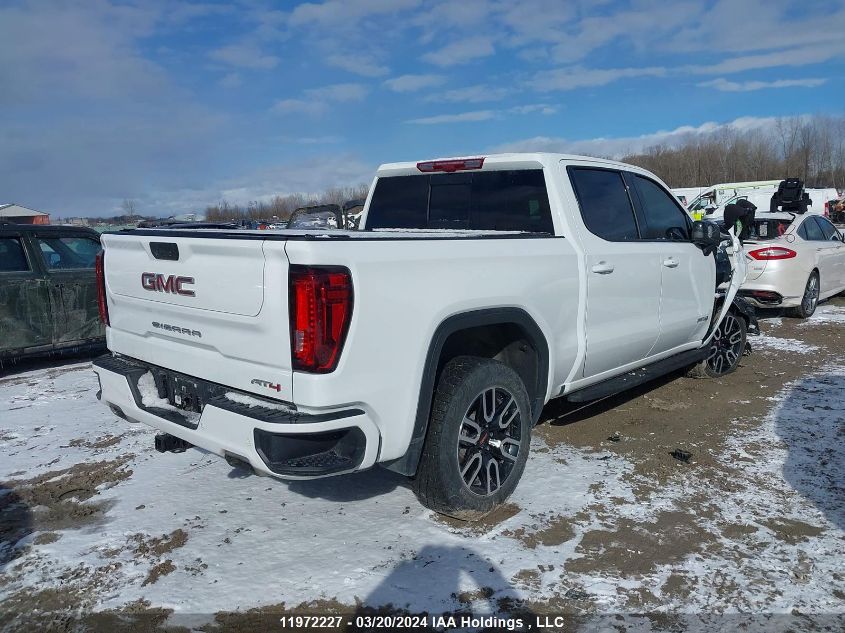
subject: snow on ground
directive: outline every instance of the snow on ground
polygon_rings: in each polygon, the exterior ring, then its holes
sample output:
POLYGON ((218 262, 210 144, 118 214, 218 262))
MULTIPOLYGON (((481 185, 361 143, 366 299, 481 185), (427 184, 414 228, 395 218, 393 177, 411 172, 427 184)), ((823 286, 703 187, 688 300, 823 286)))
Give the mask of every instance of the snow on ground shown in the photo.
POLYGON ((92 605, 98 609, 117 608, 139 599, 183 613, 208 613, 282 603, 291 606, 320 598, 440 612, 470 605, 478 612, 493 612, 500 598, 520 598, 540 604, 561 596, 573 597, 593 612, 638 612, 645 607, 686 612, 777 612, 828 613, 842 610, 845 519, 845 448, 842 404, 845 400, 845 367, 836 366, 788 386, 776 396, 773 411, 752 435, 739 430, 716 460, 733 468, 731 477, 715 482, 701 475, 697 463, 679 464, 666 483, 645 480, 626 459, 608 451, 592 452, 535 440, 525 475, 501 521, 467 527, 447 522, 420 506, 402 478, 379 469, 357 475, 307 482, 281 482, 233 470, 220 458, 197 450, 163 455, 153 452, 153 430, 117 419, 94 398, 98 382, 87 364, 30 372, 0 382, 0 479, 12 483, 87 461, 126 459, 132 475, 102 486, 92 501, 107 502, 104 520, 87 526, 55 528, 59 540, 40 539, 37 531, 16 546, 33 545, 0 569, 11 580, 0 588, 0 600, 25 587, 68 586, 60 570, 74 570, 73 579, 108 568, 98 579, 92 605), (638 561, 646 555, 654 560, 648 573, 626 573, 625 560, 638 561), (629 603, 632 590, 644 596, 642 605, 629 603), (166 535, 156 546, 141 544, 166 535))
POLYGON ((759 348, 778 351, 806 354, 818 351, 818 347, 796 339, 771 336, 766 334, 759 334, 761 335, 750 337, 748 340, 755 351, 759 348))
POLYGON ((830 324, 841 324, 845 323, 845 307, 839 305, 827 304, 822 304, 817 307, 813 315, 800 324, 804 326, 816 326, 830 324))

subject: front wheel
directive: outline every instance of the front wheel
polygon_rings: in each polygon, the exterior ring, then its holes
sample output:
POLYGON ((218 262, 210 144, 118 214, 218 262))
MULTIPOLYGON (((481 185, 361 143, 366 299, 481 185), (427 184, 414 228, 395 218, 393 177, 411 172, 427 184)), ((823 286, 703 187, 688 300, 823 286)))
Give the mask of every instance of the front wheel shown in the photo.
POLYGON ((716 330, 709 347, 706 359, 693 366, 688 373, 689 377, 702 378, 718 378, 729 374, 736 370, 745 349, 746 344, 747 326, 744 318, 730 310, 716 330))
POLYGON ((809 318, 815 311, 818 302, 820 290, 819 277, 818 272, 814 271, 809 276, 802 299, 801 304, 797 307, 788 310, 787 314, 792 317, 804 319, 809 318))
POLYGON ((520 377, 513 369, 495 360, 473 357, 458 357, 445 365, 437 386, 427 435, 417 473, 413 483, 414 491, 423 505, 440 513, 464 520, 478 520, 503 503, 514 490, 523 472, 528 456, 532 419, 527 391, 520 377))

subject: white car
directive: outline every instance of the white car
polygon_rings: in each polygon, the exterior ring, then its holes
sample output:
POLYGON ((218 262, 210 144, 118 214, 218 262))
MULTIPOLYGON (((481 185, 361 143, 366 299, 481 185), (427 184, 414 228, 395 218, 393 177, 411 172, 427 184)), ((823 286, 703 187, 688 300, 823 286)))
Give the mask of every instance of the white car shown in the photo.
POLYGON ((759 308, 787 308, 788 315, 805 318, 812 315, 819 301, 845 291, 845 238, 828 219, 816 214, 797 216, 787 213, 765 214, 757 215, 751 237, 746 242, 746 255, 749 264, 746 280, 741 287, 739 294, 759 308))

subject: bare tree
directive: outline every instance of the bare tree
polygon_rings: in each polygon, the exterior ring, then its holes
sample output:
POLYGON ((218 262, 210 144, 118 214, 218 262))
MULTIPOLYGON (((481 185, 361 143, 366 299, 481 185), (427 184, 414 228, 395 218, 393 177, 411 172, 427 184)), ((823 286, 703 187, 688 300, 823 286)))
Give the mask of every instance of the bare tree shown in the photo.
POLYGON ((137 216, 137 202, 133 199, 125 198, 121 204, 121 208, 125 216, 137 216))

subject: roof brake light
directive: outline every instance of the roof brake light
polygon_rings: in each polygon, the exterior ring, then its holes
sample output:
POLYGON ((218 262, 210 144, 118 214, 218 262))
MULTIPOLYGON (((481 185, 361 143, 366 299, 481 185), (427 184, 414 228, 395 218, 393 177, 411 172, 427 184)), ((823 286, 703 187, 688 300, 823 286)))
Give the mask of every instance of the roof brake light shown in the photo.
POLYGON ((479 158, 474 158, 454 160, 430 161, 416 163, 418 170, 425 173, 436 172, 441 172, 452 173, 458 171, 482 169, 485 158, 480 156, 479 158))

